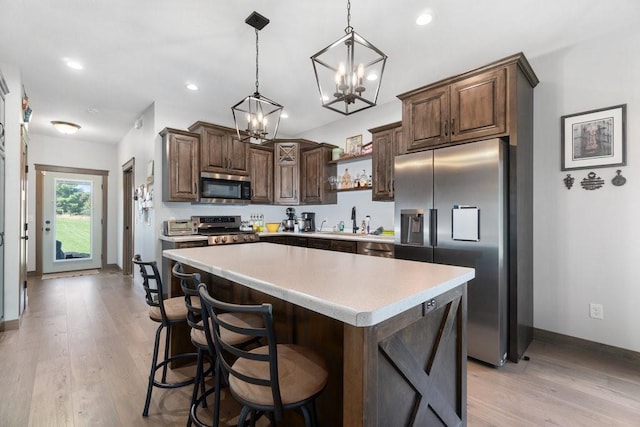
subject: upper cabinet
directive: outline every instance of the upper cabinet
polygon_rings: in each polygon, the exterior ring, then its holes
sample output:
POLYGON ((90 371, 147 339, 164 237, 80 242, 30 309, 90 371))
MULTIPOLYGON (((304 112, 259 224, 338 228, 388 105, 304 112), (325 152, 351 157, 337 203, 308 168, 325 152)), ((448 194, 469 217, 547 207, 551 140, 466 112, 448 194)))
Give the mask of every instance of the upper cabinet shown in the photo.
POLYGON ((299 157, 300 149, 299 143, 294 141, 283 141, 274 143, 274 204, 295 205, 299 204, 300 200, 299 183, 300 161, 299 157))
POLYGON ((334 146, 323 145, 303 151, 301 155, 301 168, 302 172, 301 189, 302 204, 337 204, 337 195, 335 191, 330 191, 329 177, 337 175, 337 165, 328 163, 331 159, 331 151, 334 146))
POLYGON ((261 146, 251 146, 249 149, 249 169, 252 188, 251 203, 256 204, 272 204, 274 201, 273 180, 274 160, 273 148, 261 146))
POLYGON ((373 147, 372 168, 372 200, 377 201, 390 201, 394 200, 394 159, 397 154, 402 151, 403 143, 403 133, 402 122, 396 122, 391 124, 371 129, 373 147))
POLYGON ((235 129, 198 121, 189 127, 189 131, 200 134, 200 170, 206 172, 221 173, 239 175, 249 175, 248 160, 248 144, 239 140, 235 129))
POLYGON ((199 179, 198 158, 200 138, 198 134, 170 128, 165 128, 160 133, 163 139, 163 201, 176 202, 194 202, 198 201, 198 183, 199 179))
POLYGON ((496 136, 506 136, 514 132, 515 118, 510 114, 517 109, 516 100, 517 86, 519 73, 525 76, 531 86, 537 85, 537 78, 522 54, 518 54, 466 73, 425 86, 398 96, 403 101, 403 115, 404 143, 398 154, 431 148, 437 146, 456 144, 496 136))

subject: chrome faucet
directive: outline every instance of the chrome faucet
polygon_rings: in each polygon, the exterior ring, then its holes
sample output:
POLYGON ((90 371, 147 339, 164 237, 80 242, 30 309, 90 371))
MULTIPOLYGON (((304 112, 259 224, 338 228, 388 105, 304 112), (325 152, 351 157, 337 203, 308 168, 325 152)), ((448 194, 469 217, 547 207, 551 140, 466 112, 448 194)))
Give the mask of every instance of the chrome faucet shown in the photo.
POLYGON ((357 225, 356 218, 356 208, 357 207, 353 206, 351 214, 351 218, 353 225, 353 233, 355 234, 359 228, 357 225))

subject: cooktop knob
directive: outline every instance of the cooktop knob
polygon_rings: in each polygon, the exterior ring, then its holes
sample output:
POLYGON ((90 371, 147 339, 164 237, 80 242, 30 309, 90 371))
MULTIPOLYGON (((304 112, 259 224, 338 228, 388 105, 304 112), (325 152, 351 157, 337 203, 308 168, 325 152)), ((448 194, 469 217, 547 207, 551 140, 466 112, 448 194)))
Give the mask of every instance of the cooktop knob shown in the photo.
POLYGON ((215 242, 216 244, 220 242, 220 237, 215 237, 215 242))
POLYGON ((238 239, 238 236, 237 235, 233 235, 232 238, 232 239, 235 243, 238 239))
POLYGON ((222 236, 221 239, 222 243, 226 243, 227 239, 227 236, 222 236))

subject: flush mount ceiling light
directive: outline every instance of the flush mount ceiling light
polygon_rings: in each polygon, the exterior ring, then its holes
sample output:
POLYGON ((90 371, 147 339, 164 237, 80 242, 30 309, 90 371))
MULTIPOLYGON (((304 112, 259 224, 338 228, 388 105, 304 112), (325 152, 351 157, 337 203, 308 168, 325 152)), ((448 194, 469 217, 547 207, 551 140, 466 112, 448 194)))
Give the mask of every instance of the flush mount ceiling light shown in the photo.
POLYGON ((232 107, 232 111, 237 132, 239 139, 245 141, 249 140, 252 143, 260 144, 275 138, 278 129, 281 113, 284 107, 277 103, 263 96, 259 92, 259 70, 258 66, 259 60, 259 31, 263 28, 271 21, 254 11, 244 22, 255 28, 256 44, 256 71, 255 92, 239 102, 232 107))
POLYGON ((347 25, 344 36, 311 57, 317 83, 323 107, 348 115, 376 105, 378 95, 387 56, 361 36, 354 31, 350 24, 351 15, 350 10, 350 0, 347 3, 347 25))
POLYGON ((51 123, 60 133, 67 134, 74 134, 82 127, 74 123, 62 121, 51 121, 51 123))

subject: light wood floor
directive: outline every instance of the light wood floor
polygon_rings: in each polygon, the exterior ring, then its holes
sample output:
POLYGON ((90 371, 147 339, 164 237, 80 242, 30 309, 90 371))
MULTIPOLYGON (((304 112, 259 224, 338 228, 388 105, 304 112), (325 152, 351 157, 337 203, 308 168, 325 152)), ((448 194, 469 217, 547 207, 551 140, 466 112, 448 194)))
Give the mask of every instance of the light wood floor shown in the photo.
MULTIPOLYGON (((28 307, 19 330, 0 332, 0 426, 185 426, 191 387, 175 390, 154 389, 149 418, 141 417, 156 324, 148 319, 142 291, 117 270, 96 275, 45 280, 30 278, 28 307)), ((472 361, 468 362, 468 426, 569 426, 640 426, 640 361, 634 357, 624 358, 584 346, 544 339, 535 339, 527 353, 529 360, 495 369, 472 361)), ((227 404, 227 414, 222 416, 226 423, 233 422, 237 407, 227 404)))

